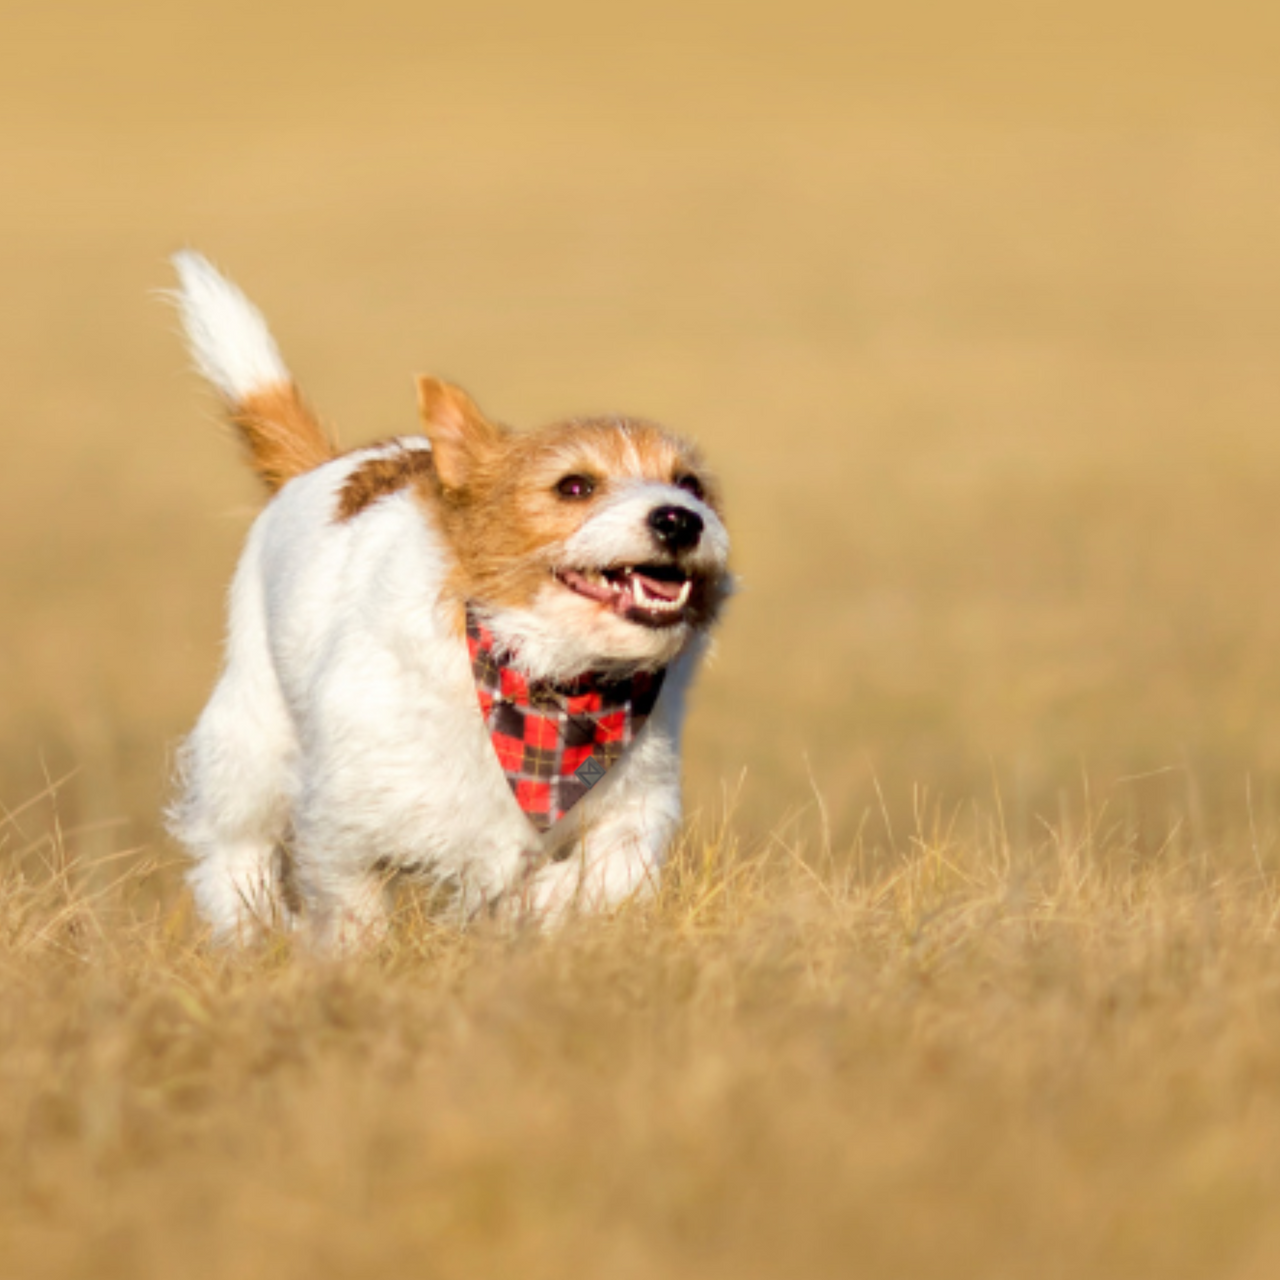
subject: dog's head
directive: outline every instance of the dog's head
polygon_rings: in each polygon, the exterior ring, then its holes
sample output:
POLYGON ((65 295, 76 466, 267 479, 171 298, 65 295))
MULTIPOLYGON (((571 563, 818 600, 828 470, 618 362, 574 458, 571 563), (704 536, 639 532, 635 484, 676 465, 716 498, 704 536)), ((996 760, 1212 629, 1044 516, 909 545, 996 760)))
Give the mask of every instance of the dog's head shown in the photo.
POLYGON ((620 418, 596 418, 559 423, 534 432, 513 432, 486 419, 465 392, 437 379, 419 379, 419 405, 434 459, 432 504, 458 563, 451 591, 481 610, 496 636, 533 675, 561 679, 589 670, 653 669, 667 664, 712 623, 729 590, 728 541, 716 484, 693 446, 652 423, 620 418))

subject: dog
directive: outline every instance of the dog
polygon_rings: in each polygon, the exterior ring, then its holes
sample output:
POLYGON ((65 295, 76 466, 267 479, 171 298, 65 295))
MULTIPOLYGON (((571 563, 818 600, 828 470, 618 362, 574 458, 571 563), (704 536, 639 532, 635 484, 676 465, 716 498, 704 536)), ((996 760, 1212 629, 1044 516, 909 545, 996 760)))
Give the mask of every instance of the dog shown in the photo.
POLYGON ((599 911, 653 890, 681 818, 681 736, 687 693, 732 582, 720 489, 694 446, 649 420, 590 416, 520 433, 490 421, 461 388, 429 376, 416 381, 422 433, 341 453, 302 398, 260 313, 238 288, 195 251, 173 257, 180 286, 173 293, 196 368, 217 392, 271 498, 253 525, 233 579, 223 671, 178 760, 179 786, 169 825, 194 862, 187 878, 199 911, 218 942, 246 942, 271 927, 304 925, 321 949, 376 941, 388 924, 390 883, 400 874, 423 875, 449 887, 462 920, 487 911, 550 924, 574 910, 599 911))

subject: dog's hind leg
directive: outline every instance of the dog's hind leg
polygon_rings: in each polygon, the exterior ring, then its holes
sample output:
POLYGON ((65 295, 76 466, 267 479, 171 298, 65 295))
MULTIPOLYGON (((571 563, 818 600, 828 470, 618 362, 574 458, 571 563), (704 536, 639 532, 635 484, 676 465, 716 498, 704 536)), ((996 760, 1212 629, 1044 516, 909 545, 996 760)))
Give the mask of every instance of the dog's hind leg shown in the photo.
POLYGON ((292 915, 282 890, 281 863, 295 785, 296 735, 269 656, 251 542, 232 592, 232 620, 225 668, 213 695, 179 755, 180 794, 169 812, 170 828, 195 860, 187 878, 198 908, 219 942, 246 942, 272 926, 292 925, 292 915))
POLYGON ((199 910, 219 941, 246 941, 272 926, 291 924, 289 909, 281 893, 283 844, 288 832, 291 746, 274 715, 265 715, 233 664, 226 672, 180 755, 183 792, 171 813, 171 827, 196 862, 187 876, 199 910))

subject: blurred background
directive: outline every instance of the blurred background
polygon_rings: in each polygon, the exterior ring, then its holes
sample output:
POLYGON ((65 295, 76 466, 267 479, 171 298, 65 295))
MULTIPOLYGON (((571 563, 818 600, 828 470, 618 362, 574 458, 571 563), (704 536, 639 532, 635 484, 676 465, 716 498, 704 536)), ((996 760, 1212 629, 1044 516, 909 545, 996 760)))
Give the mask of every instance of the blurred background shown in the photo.
POLYGON ((699 439, 726 483, 742 588, 697 695, 688 753, 691 807, 714 813, 732 796, 744 831, 771 832, 823 799, 835 842, 849 842, 865 817, 909 828, 914 810, 999 801, 1012 834, 1023 839, 1085 797, 1153 833, 1267 822, 1280 796, 1280 53, 1272 5, 1031 3, 523 4, 70 3, 0 4, 0 432, 0 799, 10 810, 62 775, 61 820, 111 847, 161 843, 159 817, 174 745, 196 716, 217 672, 225 587, 260 496, 187 363, 166 304, 167 254, 188 243, 208 253, 261 304, 304 387, 347 444, 415 427, 411 375, 428 370, 462 383, 492 415, 518 425, 599 409, 650 415, 699 439))

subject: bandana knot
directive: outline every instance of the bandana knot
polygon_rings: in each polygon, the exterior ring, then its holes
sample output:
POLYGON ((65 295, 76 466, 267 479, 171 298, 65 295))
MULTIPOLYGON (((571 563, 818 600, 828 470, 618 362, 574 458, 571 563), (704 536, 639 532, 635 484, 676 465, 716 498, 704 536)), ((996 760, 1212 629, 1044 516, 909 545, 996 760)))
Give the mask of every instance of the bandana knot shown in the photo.
POLYGON ((468 607, 466 618, 467 641, 480 709, 496 755, 519 806, 539 831, 546 832, 579 801, 623 755, 650 716, 663 684, 665 670, 638 673, 617 680, 589 672, 565 682, 529 680, 497 648, 493 634, 468 607))

